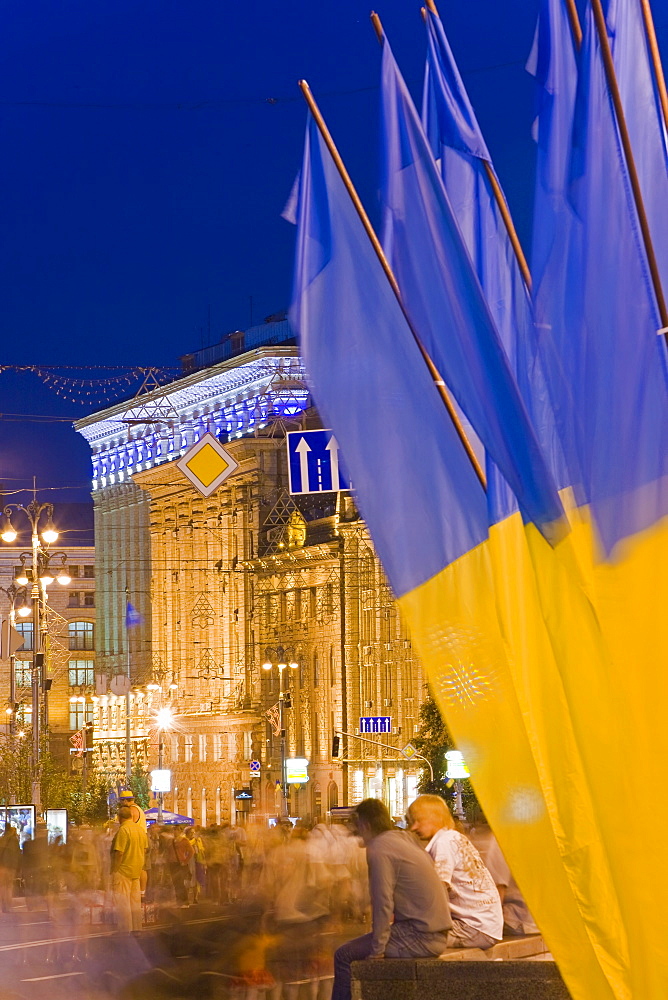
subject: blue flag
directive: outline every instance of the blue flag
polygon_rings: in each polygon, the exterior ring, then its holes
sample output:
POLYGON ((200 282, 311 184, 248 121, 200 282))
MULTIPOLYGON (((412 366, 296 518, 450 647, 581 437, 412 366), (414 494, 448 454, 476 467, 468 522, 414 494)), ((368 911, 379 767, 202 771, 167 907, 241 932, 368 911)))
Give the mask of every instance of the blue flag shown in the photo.
POLYGON ((573 278, 577 278, 579 264, 573 253, 571 230, 577 223, 568 195, 572 131, 578 75, 575 46, 564 0, 542 0, 534 44, 527 68, 536 78, 536 116, 534 132, 537 143, 537 159, 531 263, 533 304, 542 368, 546 377, 567 468, 567 478, 578 499, 583 499, 581 462, 578 445, 582 435, 579 412, 562 368, 555 342, 565 343, 568 338, 567 302, 570 298, 573 278))
POLYGON ((550 525, 561 519, 562 510, 554 481, 534 432, 482 290, 458 226, 420 120, 385 38, 383 44, 382 99, 384 174, 382 189, 385 214, 383 243, 396 276, 407 309, 424 346, 487 451, 514 493, 524 517, 549 535, 550 525))
POLYGON ((657 334, 661 324, 625 163, 591 12, 586 22, 575 111, 569 194, 577 220, 568 226, 570 287, 565 303, 565 325, 560 337, 555 339, 561 365, 571 387, 581 435, 578 445, 582 465, 584 493, 592 508, 603 547, 609 554, 620 540, 657 523, 668 511, 668 397, 665 378, 665 340, 657 334))
MULTIPOLYGON (((428 46, 423 105, 423 121, 455 217, 461 231, 535 432, 558 486, 566 485, 566 477, 553 414, 538 352, 530 297, 500 209, 497 203, 489 174, 494 172, 486 145, 460 75, 439 16, 429 11, 426 19, 428 46)), ((488 460, 487 467, 492 517, 496 522, 515 508, 516 500, 493 464, 488 460)))
POLYGON ((334 428, 364 516, 393 589, 398 596, 414 588, 487 537, 486 497, 450 420, 391 287, 313 119, 309 116, 299 190, 297 252, 291 321, 297 330, 314 398, 328 425, 334 428))
POLYGON ((615 69, 639 178, 642 194, 665 296, 668 298, 668 140, 639 0, 603 0, 615 69))
POLYGON ((129 601, 126 601, 125 627, 128 629, 135 627, 143 623, 144 619, 142 615, 137 610, 129 601))

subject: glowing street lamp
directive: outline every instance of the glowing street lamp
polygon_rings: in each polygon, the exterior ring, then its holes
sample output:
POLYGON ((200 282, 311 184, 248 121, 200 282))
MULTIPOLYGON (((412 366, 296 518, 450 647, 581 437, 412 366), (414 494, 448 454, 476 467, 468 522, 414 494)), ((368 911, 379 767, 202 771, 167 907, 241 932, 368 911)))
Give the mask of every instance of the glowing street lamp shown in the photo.
POLYGON ((468 767, 461 752, 456 750, 452 750, 445 753, 446 763, 446 775, 455 785, 455 813, 458 819, 465 820, 465 813, 462 800, 462 790, 461 781, 470 778, 470 772, 468 767))
MULTIPOLYGON (((15 543, 19 535, 12 521, 12 515, 20 514, 28 520, 31 530, 31 551, 24 553, 20 556, 21 568, 16 578, 16 584, 25 587, 31 585, 31 598, 33 618, 32 681, 32 802, 40 807, 41 725, 47 730, 48 718, 47 650, 43 649, 42 618, 42 609, 46 601, 46 587, 52 584, 55 578, 49 568, 50 555, 42 548, 57 541, 59 535, 53 521, 53 504, 39 502, 34 488, 32 501, 28 505, 9 504, 4 507, 0 527, 0 537, 7 544, 15 543), (26 568, 26 562, 30 558, 30 568, 26 568)), ((54 555, 62 557, 62 568, 58 578, 62 581, 71 582, 65 570, 66 554, 61 552, 54 555)))
POLYGON ((174 714, 170 706, 162 706, 157 711, 155 715, 155 725, 158 730, 159 737, 158 756, 158 770, 160 773, 161 782, 158 788, 158 813, 157 822, 161 825, 163 818, 163 799, 165 787, 164 778, 163 758, 164 748, 164 732, 173 728, 175 720, 174 714))
POLYGON ((261 666, 264 671, 271 671, 275 665, 279 673, 279 716, 280 738, 281 768, 281 815, 285 816, 288 812, 287 805, 288 783, 286 779, 286 734, 284 718, 284 710, 286 706, 286 693, 284 685, 284 673, 286 669, 297 670, 300 664, 292 657, 288 655, 288 650, 280 646, 276 648, 269 647, 265 648, 265 659, 261 666))

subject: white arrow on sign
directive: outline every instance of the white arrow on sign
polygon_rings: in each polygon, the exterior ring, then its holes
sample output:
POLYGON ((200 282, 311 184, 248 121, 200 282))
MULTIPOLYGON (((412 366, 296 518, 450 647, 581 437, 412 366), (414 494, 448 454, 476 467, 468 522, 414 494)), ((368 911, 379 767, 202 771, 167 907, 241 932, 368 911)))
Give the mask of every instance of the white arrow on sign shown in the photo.
POLYGON ((332 491, 339 491, 340 487, 339 476, 339 465, 338 454, 339 446, 333 434, 325 448, 330 452, 331 477, 332 491))
POLYGON ((305 438, 302 437, 299 442, 295 450, 298 453, 300 461, 300 467, 301 487, 302 491, 308 491, 310 485, 309 481, 308 466, 308 452, 312 451, 305 438))

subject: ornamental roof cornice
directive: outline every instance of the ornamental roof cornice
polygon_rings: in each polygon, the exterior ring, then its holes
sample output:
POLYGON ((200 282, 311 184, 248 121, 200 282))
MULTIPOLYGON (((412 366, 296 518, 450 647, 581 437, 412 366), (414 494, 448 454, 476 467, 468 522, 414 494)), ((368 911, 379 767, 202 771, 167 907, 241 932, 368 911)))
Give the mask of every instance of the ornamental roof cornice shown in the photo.
POLYGON ((172 461, 181 456, 208 431, 227 443, 255 433, 277 422, 298 420, 309 405, 309 392, 304 380, 305 374, 297 349, 293 347, 262 347, 188 375, 169 384, 152 388, 129 401, 125 401, 75 422, 75 429, 84 436, 91 447, 94 491, 114 492, 119 483, 127 483, 135 474, 172 461))
POLYGON ((297 564, 301 566, 332 562, 340 556, 340 546, 337 538, 331 541, 284 551, 277 554, 267 555, 256 559, 248 560, 239 563, 237 570, 255 573, 267 573, 271 574, 297 564))
POLYGON ((206 408, 213 409, 239 396, 250 399, 266 390, 267 385, 278 377, 300 379, 304 374, 297 347, 270 347, 260 348, 196 372, 129 400, 125 400, 74 422, 75 430, 82 434, 91 446, 101 444, 112 438, 139 438, 145 429, 128 423, 123 416, 139 405, 162 404, 175 411, 183 424, 190 421, 192 415, 188 410, 206 408))

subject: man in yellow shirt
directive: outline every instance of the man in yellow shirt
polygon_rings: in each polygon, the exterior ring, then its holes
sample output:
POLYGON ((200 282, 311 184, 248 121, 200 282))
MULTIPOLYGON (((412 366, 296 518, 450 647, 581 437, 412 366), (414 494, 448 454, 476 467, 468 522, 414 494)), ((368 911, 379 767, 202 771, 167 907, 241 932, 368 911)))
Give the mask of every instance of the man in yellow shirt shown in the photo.
POLYGON ((117 915, 117 926, 119 931, 127 932, 141 930, 142 920, 140 880, 143 871, 148 843, 147 834, 140 824, 133 821, 132 810, 127 806, 121 806, 118 811, 120 826, 113 839, 111 846, 111 883, 117 915))
MULTIPOLYGON (((126 806, 130 808, 132 816, 133 823, 138 824, 141 829, 147 834, 147 821, 144 811, 135 801, 134 794, 131 789, 122 789, 119 794, 119 806, 126 806)), ((146 889, 148 878, 148 872, 144 870, 141 876, 141 882, 140 887, 142 894, 146 889)))

